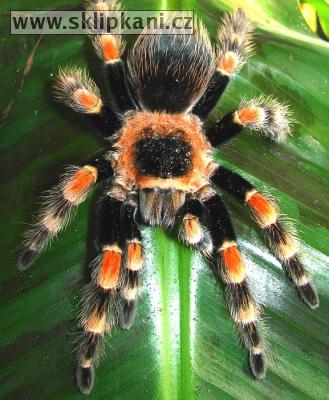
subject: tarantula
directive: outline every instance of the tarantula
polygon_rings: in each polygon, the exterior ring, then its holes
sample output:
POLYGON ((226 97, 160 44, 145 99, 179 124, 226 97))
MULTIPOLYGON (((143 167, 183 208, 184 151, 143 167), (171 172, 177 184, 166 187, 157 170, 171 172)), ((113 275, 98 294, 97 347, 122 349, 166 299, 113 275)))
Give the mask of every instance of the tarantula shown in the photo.
MULTIPOLYGON (((197 22, 194 34, 140 35, 127 57, 127 68, 122 58, 124 43, 120 35, 100 34, 94 40, 95 48, 103 61, 111 96, 110 106, 104 104, 95 83, 79 68, 70 68, 59 71, 55 88, 57 97, 77 112, 87 115, 104 134, 109 144, 105 154, 92 158, 85 166, 69 168, 56 187, 51 190, 40 212, 38 222, 27 232, 17 266, 22 270, 28 268, 53 237, 66 226, 74 209, 84 200, 96 183, 105 180, 107 187, 100 204, 97 250, 99 254, 92 264, 91 281, 84 292, 80 321, 82 330, 77 350, 77 383, 81 393, 90 393, 94 379, 94 366, 102 338, 113 322, 109 315, 115 310, 116 320, 123 329, 129 329, 134 321, 143 256, 142 239, 138 223, 171 228, 176 222, 180 224, 180 239, 203 253, 215 266, 214 271, 225 282, 228 306, 244 346, 248 350, 250 369, 256 379, 264 379, 266 370, 264 346, 258 322, 259 309, 248 288, 245 267, 228 213, 215 187, 223 189, 249 208, 254 219, 264 233, 271 248, 302 300, 312 309, 318 306, 318 297, 299 258, 297 241, 284 225, 276 203, 261 194, 241 176, 216 163, 213 150, 234 137, 246 128, 251 128, 278 142, 282 141, 291 131, 288 108, 271 97, 243 101, 238 109, 227 114, 207 130, 203 124, 221 96, 232 77, 237 73, 252 51, 251 37, 253 28, 239 8, 235 13, 224 15, 217 39, 218 43, 217 51, 213 51, 207 32, 201 23, 197 22)), ((90 2, 87 9, 100 11, 120 10, 120 4, 112 0, 90 2)))

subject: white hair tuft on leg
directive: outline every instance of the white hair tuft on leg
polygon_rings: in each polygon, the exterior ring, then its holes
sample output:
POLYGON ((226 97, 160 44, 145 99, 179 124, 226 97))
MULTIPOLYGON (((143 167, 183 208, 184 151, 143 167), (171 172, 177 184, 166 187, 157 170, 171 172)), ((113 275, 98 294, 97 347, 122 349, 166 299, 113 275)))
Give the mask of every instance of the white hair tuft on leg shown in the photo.
POLYGON ((291 117, 292 113, 287 104, 280 103, 276 98, 262 96, 251 100, 243 100, 237 112, 237 117, 243 125, 249 128, 260 132, 271 139, 276 142, 283 142, 291 133, 292 118, 291 117))

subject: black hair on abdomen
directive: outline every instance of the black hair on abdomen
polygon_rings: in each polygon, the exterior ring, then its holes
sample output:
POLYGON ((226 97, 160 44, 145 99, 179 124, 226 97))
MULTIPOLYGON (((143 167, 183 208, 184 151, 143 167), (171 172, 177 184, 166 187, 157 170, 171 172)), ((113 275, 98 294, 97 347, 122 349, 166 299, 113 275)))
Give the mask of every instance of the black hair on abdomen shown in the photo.
POLYGON ((149 111, 163 111, 172 113, 183 112, 190 108, 200 97, 205 90, 214 71, 214 56, 208 35, 201 23, 197 23, 195 27, 195 33, 191 35, 174 34, 170 35, 140 35, 128 57, 129 80, 137 96, 137 100, 142 108, 149 111))

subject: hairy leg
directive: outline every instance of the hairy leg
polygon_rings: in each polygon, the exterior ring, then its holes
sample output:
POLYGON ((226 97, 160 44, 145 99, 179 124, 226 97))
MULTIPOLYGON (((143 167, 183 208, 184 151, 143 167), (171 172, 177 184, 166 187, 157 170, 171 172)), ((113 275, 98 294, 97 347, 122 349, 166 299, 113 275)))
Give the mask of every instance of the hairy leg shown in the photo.
POLYGON ((234 14, 226 14, 222 20, 222 26, 218 32, 217 61, 217 68, 205 92, 193 109, 192 112, 197 115, 202 119, 206 119, 208 115, 215 106, 225 90, 230 81, 245 63, 252 50, 251 37, 252 29, 252 25, 247 19, 242 9, 238 9, 234 14))
POLYGON ((249 362, 252 373, 256 379, 263 379, 265 376, 266 368, 264 350, 258 322, 259 309, 249 290, 246 280, 246 275, 245 266, 237 245, 234 231, 227 211, 223 203, 218 195, 215 195, 204 203, 209 212, 213 227, 212 232, 214 244, 214 248, 222 280, 226 285, 226 292, 228 304, 232 317, 236 324, 241 337, 242 344, 249 352, 249 362))
POLYGON ((212 146, 217 147, 233 138, 246 128, 255 130, 277 142, 281 142, 289 135, 291 130, 290 125, 290 113, 288 107, 281 104, 276 100, 270 97, 260 97, 249 101, 243 100, 239 109, 227 114, 206 131, 206 135, 212 146))
POLYGON ((58 101, 62 102, 75 111, 86 116, 91 120, 104 136, 110 136, 122 127, 123 121, 122 116, 114 111, 109 107, 105 105, 100 97, 100 93, 96 84, 88 75, 86 71, 76 67, 67 67, 59 71, 54 87, 55 96, 58 101))
POLYGON ((214 193, 198 205, 196 200, 189 201, 183 209, 183 219, 181 231, 186 242, 202 251, 215 265, 215 272, 222 280, 226 286, 226 294, 228 306, 232 317, 237 327, 242 344, 249 352, 249 362, 252 373, 256 379, 260 379, 264 378, 266 369, 262 338, 259 329, 258 314, 259 316, 259 309, 249 290, 246 280, 246 275, 245 266, 237 245, 236 238, 229 216, 219 196, 214 193), (213 249, 211 257, 208 252, 203 252, 202 240, 196 241, 203 235, 198 232, 207 230, 211 236, 213 249), (208 217, 208 222, 202 217, 202 213, 206 213, 208 217), (201 225, 200 220, 204 220, 201 225))
POLYGON ((115 312, 114 308, 116 303, 117 293, 120 287, 120 280, 122 264, 122 257, 120 215, 122 206, 122 202, 110 197, 106 196, 103 200, 100 210, 100 220, 98 244, 100 249, 100 253, 92 263, 92 282, 88 284, 83 294, 82 301, 82 308, 80 314, 80 325, 83 331, 78 340, 78 344, 76 353, 77 359, 77 368, 76 377, 78 386, 81 392, 85 394, 89 393, 92 387, 94 378, 94 365, 98 358, 103 336, 110 329, 113 324, 110 319, 111 315, 115 312))
POLYGON ((185 243, 191 247, 197 250, 202 252, 206 257, 210 257, 212 253, 213 249, 213 245, 212 240, 206 219, 205 212, 205 208, 203 204, 200 200, 196 199, 191 199, 186 202, 183 206, 179 213, 181 217, 181 224, 179 232, 179 238, 185 243))
POLYGON ((135 318, 137 303, 138 291, 140 283, 140 273, 143 263, 143 256, 142 239, 140 231, 135 221, 136 206, 131 204, 125 204, 122 213, 122 220, 125 238, 124 249, 124 255, 123 282, 119 300, 119 324, 122 329, 129 329, 133 323, 135 318))
POLYGON ((76 375, 78 387, 82 393, 89 393, 92 387, 94 374, 94 365, 97 361, 100 351, 103 335, 118 321, 120 326, 124 329, 129 329, 133 322, 136 310, 139 281, 139 273, 143 263, 141 237, 139 230, 134 219, 135 205, 127 202, 123 199, 116 199, 110 191, 103 200, 99 212, 99 229, 97 243, 100 253, 92 263, 92 282, 88 284, 83 295, 83 304, 80 315, 80 322, 83 332, 80 336, 77 351, 77 371, 76 375))
POLYGON ((41 208, 38 214, 38 220, 24 235, 24 241, 18 257, 17 265, 18 269, 23 270, 29 268, 38 256, 47 246, 52 239, 68 224, 73 212, 85 199, 97 182, 111 176, 113 172, 110 163, 105 156, 100 156, 93 159, 86 165, 82 167, 69 167, 64 175, 60 178, 60 183, 48 192, 41 208))
POLYGON ((294 286, 299 296, 309 307, 314 308, 318 306, 319 302, 317 294, 311 283, 308 275, 300 260, 298 253, 298 243, 295 238, 284 225, 281 221, 280 213, 275 203, 262 195, 246 180, 237 174, 224 167, 219 167, 212 177, 212 181, 218 186, 232 195, 240 202, 248 206, 252 213, 253 218, 265 234, 270 247, 281 263, 289 280, 294 286))
MULTIPOLYGON (((120 34, 110 34, 105 31, 102 35, 102 33, 95 36, 93 42, 96 52, 103 62, 104 71, 109 85, 110 95, 115 110, 122 114, 129 110, 134 110, 135 106, 128 88, 124 63, 121 57, 125 47, 125 43, 120 34)), ((121 6, 120 2, 113 0, 91 0, 86 3, 86 11, 96 11, 100 12, 107 17, 115 17, 120 18, 121 6)))

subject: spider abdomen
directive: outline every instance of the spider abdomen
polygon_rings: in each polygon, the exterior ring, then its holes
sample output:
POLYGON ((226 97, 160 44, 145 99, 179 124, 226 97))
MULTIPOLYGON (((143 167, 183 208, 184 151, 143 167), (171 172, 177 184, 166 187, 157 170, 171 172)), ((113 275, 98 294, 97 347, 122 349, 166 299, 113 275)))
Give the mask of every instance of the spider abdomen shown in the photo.
POLYGON ((174 177, 184 176, 191 167, 191 145, 184 140, 173 135, 164 138, 158 137, 144 138, 138 141, 135 146, 135 163, 138 173, 142 175, 158 177, 166 179, 174 177))

